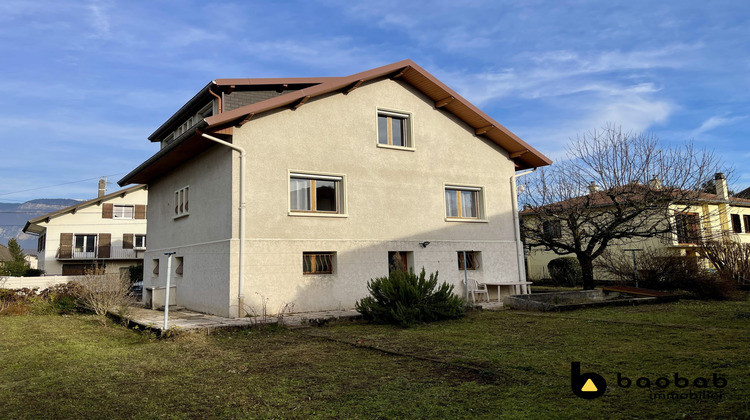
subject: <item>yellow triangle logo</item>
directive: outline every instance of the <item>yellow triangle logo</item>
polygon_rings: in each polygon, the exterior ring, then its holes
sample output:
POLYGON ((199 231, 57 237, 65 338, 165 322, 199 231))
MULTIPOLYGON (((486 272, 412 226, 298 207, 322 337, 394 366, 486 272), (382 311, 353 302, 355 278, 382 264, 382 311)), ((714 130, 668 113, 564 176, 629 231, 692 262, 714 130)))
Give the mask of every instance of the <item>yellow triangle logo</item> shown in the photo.
POLYGON ((596 392, 599 390, 598 389, 595 385, 591 379, 588 379, 582 388, 581 391, 586 392, 596 392))

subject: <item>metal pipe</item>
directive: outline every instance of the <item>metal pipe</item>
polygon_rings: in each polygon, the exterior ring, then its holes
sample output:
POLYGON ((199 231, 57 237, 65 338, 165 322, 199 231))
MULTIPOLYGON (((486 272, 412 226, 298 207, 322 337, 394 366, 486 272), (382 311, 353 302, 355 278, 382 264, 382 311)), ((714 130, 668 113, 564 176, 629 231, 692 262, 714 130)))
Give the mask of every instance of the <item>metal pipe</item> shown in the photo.
POLYGON ((212 95, 217 98, 217 107, 218 111, 217 114, 221 114, 223 111, 223 107, 222 98, 211 90, 209 86, 208 91, 211 95, 212 95))
POLYGON ((466 301, 467 305, 469 301, 469 286, 468 282, 467 265, 467 256, 466 251, 461 251, 463 252, 464 279, 465 281, 466 301))
POLYGON ((171 274, 172 258, 175 252, 167 252, 163 254, 168 256, 167 267, 167 274, 165 294, 164 315, 164 320, 163 325, 162 334, 165 334, 168 329, 168 317, 169 309, 170 289, 171 285, 170 282, 171 278, 171 274))
POLYGON ((246 153, 244 148, 222 140, 207 134, 201 133, 202 137, 228 147, 240 153, 239 202, 239 251, 238 272, 239 276, 238 283, 238 317, 244 316, 244 258, 245 254, 244 250, 245 240, 245 211, 246 207, 245 198, 245 177, 246 153))
MULTIPOLYGON (((526 282, 525 262, 524 259, 523 245, 520 234, 520 224, 518 210, 517 192, 516 187, 516 178, 535 172, 536 168, 531 169, 533 170, 511 175, 510 182, 512 204, 512 208, 514 224, 517 257, 519 280, 522 283, 526 282)), ((521 293, 526 293, 527 287, 525 284, 521 284, 521 293)))

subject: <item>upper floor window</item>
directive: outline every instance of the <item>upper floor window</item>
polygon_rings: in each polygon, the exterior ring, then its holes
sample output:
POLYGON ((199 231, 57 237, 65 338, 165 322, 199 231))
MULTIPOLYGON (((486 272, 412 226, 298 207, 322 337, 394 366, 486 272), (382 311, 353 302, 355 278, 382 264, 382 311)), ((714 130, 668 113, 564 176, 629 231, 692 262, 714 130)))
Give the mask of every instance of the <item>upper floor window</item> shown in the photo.
POLYGON ((74 237, 74 251, 77 253, 91 253, 95 252, 96 246, 96 240, 97 236, 93 234, 76 234, 74 237))
POLYGON ((146 248, 146 235, 141 235, 138 234, 134 235, 134 248, 138 250, 145 250, 146 248))
POLYGON ((324 213, 335 214, 339 214, 343 213, 342 187, 343 177, 341 176, 318 175, 297 173, 290 173, 290 211, 295 212, 324 213))
POLYGON ((557 220, 552 221, 544 221, 542 225, 542 231, 545 236, 552 238, 562 238, 562 226, 561 221, 557 220))
POLYGON ((176 218, 189 215, 189 185, 178 190, 174 194, 174 213, 173 217, 176 218))
POLYGON ((133 219, 134 213, 134 205, 113 205, 113 219, 133 219))
POLYGON ((385 146, 392 146, 409 148, 413 147, 411 139, 410 118, 408 114, 379 110, 378 113, 378 144, 385 146))
POLYGON ((482 219, 483 190, 479 187, 451 186, 445 186, 446 217, 452 219, 482 219))
POLYGON ((700 241, 699 222, 699 218, 697 213, 677 213, 675 216, 675 225, 678 244, 696 244, 700 241))

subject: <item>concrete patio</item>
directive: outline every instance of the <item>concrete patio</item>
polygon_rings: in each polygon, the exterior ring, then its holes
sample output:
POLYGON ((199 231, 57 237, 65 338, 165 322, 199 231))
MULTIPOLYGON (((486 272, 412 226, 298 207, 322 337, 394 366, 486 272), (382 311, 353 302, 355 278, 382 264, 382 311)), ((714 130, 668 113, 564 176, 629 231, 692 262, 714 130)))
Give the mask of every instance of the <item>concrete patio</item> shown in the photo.
MULTIPOLYGON (((179 308, 171 309, 168 314, 168 329, 197 332, 202 331, 208 333, 216 329, 229 328, 249 328, 255 326, 281 324, 287 327, 300 327, 321 325, 333 320, 358 318, 360 315, 355 309, 315 312, 293 313, 285 315, 280 319, 276 316, 259 317, 229 318, 195 312, 179 308)), ((131 306, 129 313, 126 317, 130 322, 141 328, 146 328, 161 334, 164 322, 164 311, 160 310, 147 309, 141 306, 131 306)), ((500 310, 504 308, 502 302, 477 302, 476 305, 483 310, 500 310)), ((113 315, 118 316, 113 311, 113 315)))

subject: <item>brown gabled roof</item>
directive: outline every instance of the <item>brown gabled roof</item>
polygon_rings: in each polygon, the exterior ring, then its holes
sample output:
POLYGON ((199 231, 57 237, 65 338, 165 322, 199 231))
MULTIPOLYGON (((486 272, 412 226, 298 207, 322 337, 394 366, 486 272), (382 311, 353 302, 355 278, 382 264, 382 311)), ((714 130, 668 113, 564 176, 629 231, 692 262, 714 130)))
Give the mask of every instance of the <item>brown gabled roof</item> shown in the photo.
MULTIPOLYGON (((215 144, 197 134, 198 130, 222 134, 231 133, 233 126, 240 126, 259 114, 286 107, 298 107, 313 98, 336 92, 347 93, 365 82, 385 77, 397 78, 408 83, 435 102, 435 107, 445 110, 453 114, 475 130, 475 134, 485 136, 507 151, 518 169, 534 168, 549 165, 552 161, 522 140, 508 129, 490 117, 411 60, 405 60, 345 77, 279 79, 217 79, 214 84, 228 86, 243 84, 298 84, 311 83, 311 86, 206 118, 197 125, 150 158, 118 182, 122 186, 133 182, 147 183, 152 179, 169 171, 172 167, 215 144)), ((153 141, 156 134, 169 124, 165 123, 150 137, 153 141)), ((187 104, 170 119, 170 124, 174 123, 173 119, 183 111, 187 104)), ((207 92, 211 84, 202 90, 207 92)))
POLYGON ((86 201, 49 213, 27 221, 23 229, 23 233, 34 233, 39 234, 45 229, 37 224, 44 221, 49 223, 49 220, 68 213, 74 213, 83 208, 107 201, 112 198, 119 196, 123 196, 139 189, 147 188, 146 185, 139 184, 128 188, 86 201))

